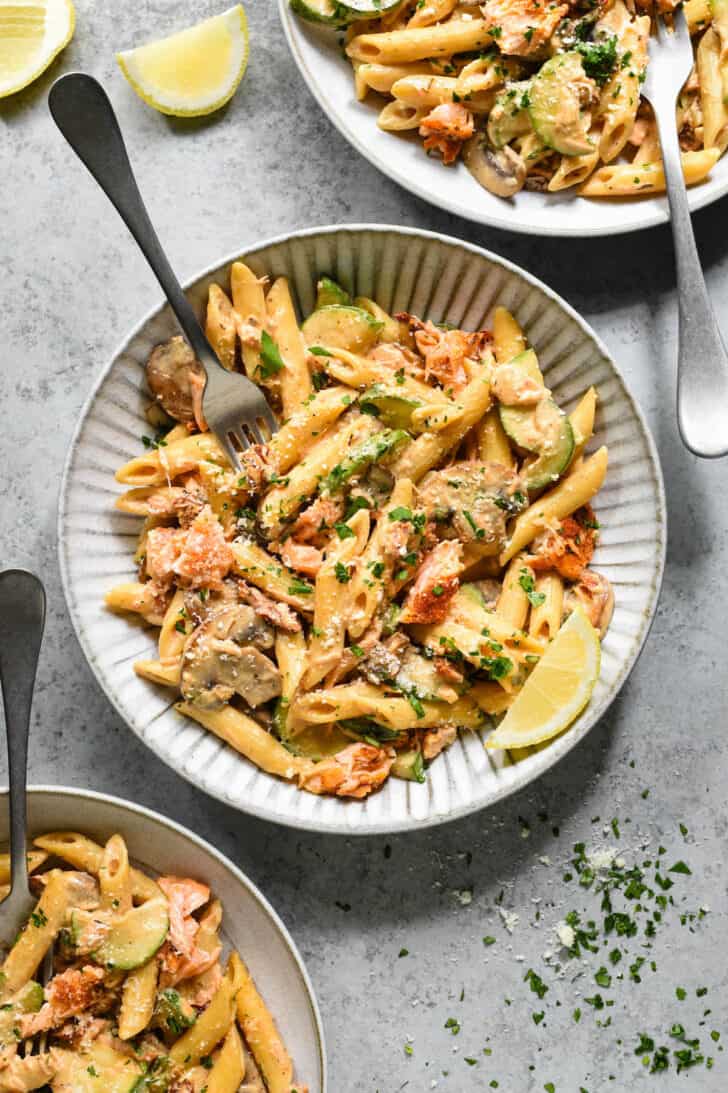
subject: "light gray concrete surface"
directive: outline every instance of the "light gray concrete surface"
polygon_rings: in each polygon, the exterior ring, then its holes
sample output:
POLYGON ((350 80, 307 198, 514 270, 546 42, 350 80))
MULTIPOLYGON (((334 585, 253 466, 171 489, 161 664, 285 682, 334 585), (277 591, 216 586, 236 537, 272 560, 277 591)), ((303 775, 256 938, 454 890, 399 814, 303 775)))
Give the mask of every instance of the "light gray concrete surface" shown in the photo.
MULTIPOLYGON (((165 119, 140 103, 115 67, 113 52, 216 11, 213 0, 140 0, 130 4, 80 0, 74 44, 35 86, 0 105, 0 500, 0 564, 34 568, 48 585, 50 608, 33 721, 31 779, 111 791, 165 812, 213 841, 259 883, 293 931, 316 984, 328 1036, 332 1093, 449 1092, 539 1090, 551 1081, 558 1093, 639 1088, 725 1090, 728 1067, 709 1030, 728 1032, 726 869, 728 755, 725 627, 728 565, 726 463, 702 464, 681 448, 674 419, 675 301, 672 252, 667 229, 602 241, 535 240, 474 227, 415 200, 369 167, 339 136, 310 97, 288 54, 272 0, 248 0, 253 55, 244 84, 228 109, 210 120, 186 123, 165 119), (607 719, 540 783, 487 813, 423 834, 360 841, 302 835, 248 819, 207 798, 163 767, 116 717, 95 683, 73 635, 60 588, 55 530, 60 471, 76 419, 91 382, 124 334, 159 296, 152 278, 116 216, 54 130, 45 102, 52 78, 77 67, 101 77, 115 102, 148 207, 177 270, 184 279, 239 245, 302 226, 351 221, 417 225, 464 237, 505 255, 547 281, 589 319, 613 352, 648 417, 663 460, 670 515, 669 559, 662 600, 646 650, 607 719), (578 1025, 571 1016, 579 996, 594 994, 593 974, 604 956, 570 964, 563 979, 543 964, 553 925, 570 906, 593 913, 596 897, 563 881, 563 862, 576 841, 622 846, 630 862, 652 857, 661 842, 670 860, 686 859, 693 875, 675 875, 674 900, 647 956, 659 969, 601 992, 616 1003, 598 1014, 588 1004, 578 1025), (713 1068, 649 1075, 634 1052, 638 1030, 668 1044, 667 1029, 678 1021, 717 1059, 713 1068), (542 1003, 522 979, 531 966, 552 986, 542 1003), (699 925, 681 927, 678 912, 710 906, 699 925), (503 908, 520 916, 511 936, 496 908, 501 891, 503 908), (612 817, 620 817, 620 838, 601 830, 612 817), (457 1036, 443 1026, 451 1016, 462 1026, 457 1036)), ((728 202, 695 215, 698 241, 718 314, 726 318, 728 301, 728 202)), ((645 937, 630 940, 633 960, 645 937)))

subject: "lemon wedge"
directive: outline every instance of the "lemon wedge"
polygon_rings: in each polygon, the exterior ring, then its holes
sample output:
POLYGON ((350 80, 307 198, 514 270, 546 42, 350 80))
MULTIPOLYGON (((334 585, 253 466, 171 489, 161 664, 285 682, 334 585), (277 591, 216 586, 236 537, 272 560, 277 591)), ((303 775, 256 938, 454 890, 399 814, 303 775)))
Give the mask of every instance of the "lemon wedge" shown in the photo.
POLYGON ((247 23, 243 7, 239 4, 225 12, 166 38, 117 54, 117 60, 124 74, 138 95, 149 105, 163 113, 176 116, 197 116, 209 114, 218 109, 232 98, 246 70, 249 50, 247 23))
POLYGON ((73 35, 75 24, 75 12, 71 0, 0 0, 0 98, 13 94, 28 85, 47 69, 57 55, 68 43, 73 35))
POLYGON ((597 632, 591 624, 582 609, 576 608, 562 626, 531 674, 502 721, 485 743, 488 749, 526 748, 547 741, 568 727, 588 703, 600 671, 600 640, 597 632))

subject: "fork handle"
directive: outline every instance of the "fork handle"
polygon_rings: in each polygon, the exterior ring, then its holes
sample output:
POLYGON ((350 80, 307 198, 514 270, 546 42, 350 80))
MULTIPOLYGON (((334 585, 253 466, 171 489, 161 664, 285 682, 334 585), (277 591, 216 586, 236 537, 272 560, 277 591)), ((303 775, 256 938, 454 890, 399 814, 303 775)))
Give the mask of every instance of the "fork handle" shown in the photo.
POLYGON ((218 362, 180 285, 162 248, 139 191, 116 116, 110 101, 101 84, 87 73, 70 73, 56 80, 49 94, 49 109, 58 128, 117 210, 148 262, 164 292, 182 330, 199 360, 206 368, 218 362))
POLYGON ((2 686, 7 742, 9 786, 11 890, 7 903, 16 899, 21 902, 28 892, 26 817, 26 785, 28 738, 33 690, 45 619, 45 593, 41 581, 32 574, 21 570, 9 570, 0 574, 0 617, 3 627, 3 637, 0 643, 0 682, 2 686))
POLYGON ((712 308, 695 241, 683 172, 673 103, 672 109, 658 118, 661 148, 675 250, 679 319, 677 409, 679 431, 686 447, 697 456, 713 458, 728 454, 728 355, 712 308))

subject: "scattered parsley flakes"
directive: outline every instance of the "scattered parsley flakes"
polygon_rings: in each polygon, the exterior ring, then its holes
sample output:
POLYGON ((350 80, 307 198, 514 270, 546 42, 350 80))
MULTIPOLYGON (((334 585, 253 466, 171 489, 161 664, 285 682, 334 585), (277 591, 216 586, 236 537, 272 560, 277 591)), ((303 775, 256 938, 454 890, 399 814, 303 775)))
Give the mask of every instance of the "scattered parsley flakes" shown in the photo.
POLYGON ((520 570, 518 582, 523 591, 525 592, 531 606, 536 607, 540 606, 546 601, 546 594, 535 591, 535 582, 533 574, 525 567, 520 570))
POLYGON ((262 378, 269 378, 283 370, 285 366, 278 347, 267 331, 263 330, 261 334, 261 344, 260 353, 261 363, 259 367, 259 371, 262 378))
POLYGON ((539 999, 543 999, 549 989, 538 974, 530 967, 524 978, 524 982, 528 982, 530 987, 531 991, 537 995, 539 999))
POLYGON ((339 561, 335 563, 334 569, 336 580, 340 583, 348 583, 351 578, 351 573, 347 565, 339 561))
POLYGON ((686 875, 692 875, 692 872, 688 866, 684 861, 680 860, 671 866, 668 871, 674 873, 686 875))

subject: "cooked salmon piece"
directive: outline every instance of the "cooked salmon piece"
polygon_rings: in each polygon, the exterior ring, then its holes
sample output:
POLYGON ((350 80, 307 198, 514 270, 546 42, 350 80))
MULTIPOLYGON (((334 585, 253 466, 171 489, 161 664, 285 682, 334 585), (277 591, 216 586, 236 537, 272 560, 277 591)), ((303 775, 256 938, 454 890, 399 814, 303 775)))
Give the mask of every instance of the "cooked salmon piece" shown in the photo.
POLYGON ((311 543, 316 546, 320 547, 325 545, 328 531, 344 517, 344 505, 343 501, 331 498, 319 497, 301 512, 291 527, 291 537, 302 543, 311 543))
POLYGON ((407 313, 399 313, 395 318, 408 323, 418 350, 425 362, 424 372, 427 380, 433 379, 444 387, 460 390, 468 383, 469 376, 465 366, 465 360, 479 361, 493 340, 489 331, 470 332, 439 327, 429 320, 425 321, 407 313))
POLYGON ((361 799, 379 787, 387 778, 396 755, 393 748, 379 748, 363 742, 357 742, 348 746, 332 757, 317 763, 311 772, 301 776, 299 785, 304 789, 316 794, 334 794, 338 796, 348 796, 361 799))
POLYGON ((162 588, 168 586, 173 582, 175 575, 174 567, 180 553, 184 532, 178 528, 160 527, 150 529, 147 535, 145 546, 145 569, 149 578, 162 588))
POLYGON ((60 1025, 70 1017, 82 1014, 100 999, 100 990, 106 974, 102 967, 87 965, 80 969, 71 968, 53 977, 45 987, 45 1001, 39 1012, 26 1014, 19 1017, 20 1036, 24 1039, 60 1025))
POLYGON ((274 600, 259 589, 242 581, 238 581, 239 598, 254 609, 257 615, 278 629, 289 633, 298 632, 302 629, 300 620, 294 610, 288 605, 274 600))
POLYGON ((216 589, 221 588, 223 580, 232 568, 234 558, 232 550, 225 538, 223 528, 209 506, 205 506, 188 528, 182 531, 181 546, 179 553, 173 565, 173 572, 180 584, 194 588, 202 587, 216 589))
POLYGON ((611 584, 607 578, 600 574, 590 570, 584 569, 577 583, 567 590, 565 598, 565 606, 567 611, 577 605, 583 608, 592 625, 599 631, 601 638, 605 634, 612 617, 614 606, 614 596, 611 584))
POLYGON ((288 538, 282 545, 280 549, 281 558, 288 567, 310 577, 315 577, 321 567, 323 560, 323 553, 317 547, 288 538))
POLYGON ((507 363, 499 365, 495 370, 491 386, 492 393, 498 401, 507 406, 533 405, 541 401, 547 393, 543 385, 530 376, 524 373, 522 369, 507 363))
POLYGON ((536 572, 555 570, 564 578, 571 581, 578 581, 591 560, 595 549, 598 525, 592 507, 588 505, 561 521, 557 528, 548 528, 534 540, 527 561, 536 572))
POLYGON ((5 1093, 25 1093, 29 1090, 40 1089, 53 1079, 62 1056, 52 1048, 51 1051, 41 1054, 13 1058, 3 1070, 0 1076, 0 1089, 5 1093))
POLYGON ((434 151, 440 152, 444 164, 451 164, 456 160, 465 141, 474 134, 474 119, 472 113, 460 103, 442 103, 434 108, 423 120, 418 133, 424 138, 424 147, 427 152, 434 151))
POLYGON ((169 902, 169 935, 160 952, 163 985, 173 985, 181 980, 202 974, 215 964, 220 954, 219 948, 210 952, 200 949, 196 941, 201 923, 193 917, 193 912, 205 905, 210 897, 209 887, 192 879, 167 876, 159 878, 158 883, 169 902))
POLYGON ((528 56, 539 52, 551 38, 557 27, 569 10, 569 4, 551 4, 536 0, 487 0, 482 9, 483 18, 501 53, 508 55, 528 56))
POLYGON ((422 743, 422 752, 424 759, 428 761, 437 757, 443 750, 451 745, 455 740, 457 736, 457 727, 449 725, 443 726, 425 731, 422 743))
POLYGON ((426 555, 417 572, 414 583, 407 596, 399 620, 402 624, 440 622, 446 617, 450 601, 459 588, 459 577, 463 570, 462 545, 458 540, 447 540, 439 543, 426 555))

